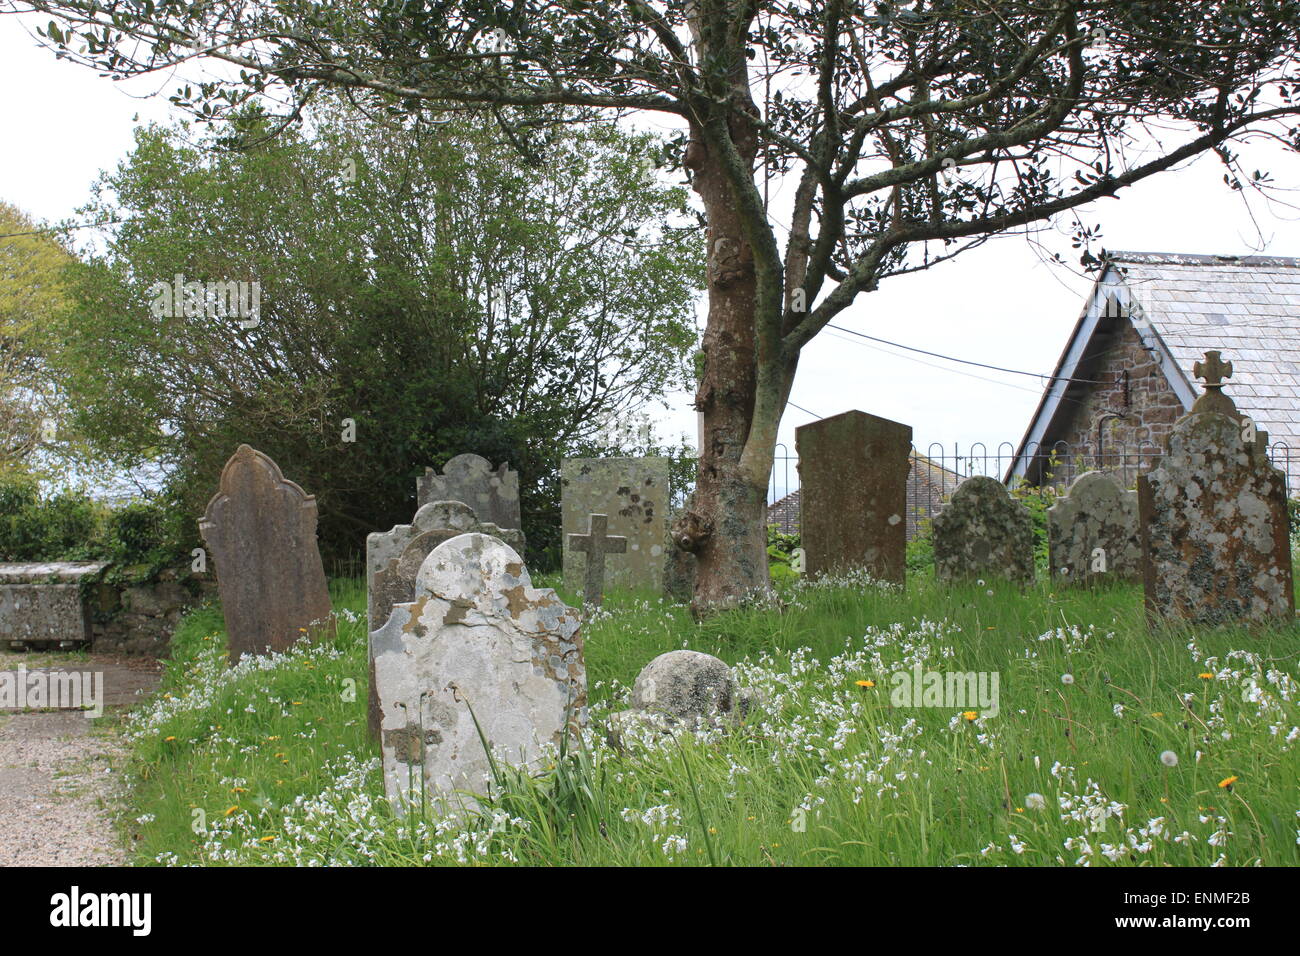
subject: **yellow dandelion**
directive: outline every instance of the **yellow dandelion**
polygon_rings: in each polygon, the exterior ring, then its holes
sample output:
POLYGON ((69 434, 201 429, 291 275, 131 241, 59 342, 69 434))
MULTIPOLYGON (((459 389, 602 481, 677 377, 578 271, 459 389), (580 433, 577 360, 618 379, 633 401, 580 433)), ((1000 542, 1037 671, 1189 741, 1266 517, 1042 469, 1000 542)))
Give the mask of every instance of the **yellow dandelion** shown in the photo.
POLYGON ((1219 782, 1218 787, 1226 789, 1230 787, 1240 779, 1237 775, 1232 775, 1219 782))
POLYGON ((977 711, 964 711, 961 716, 968 721, 974 721, 978 719, 979 715, 977 711))
POLYGON ((298 706, 302 705, 302 701, 292 701, 291 704, 293 706, 298 706))
POLYGON ((224 817, 228 817, 235 813, 240 809, 238 805, 233 805, 225 811, 224 817))
POLYGON ((277 758, 281 758, 285 757, 285 753, 283 752, 278 752, 273 755, 273 756, 277 758))
POLYGON ((171 742, 176 740, 177 738, 174 736, 168 736, 164 738, 165 743, 166 742, 171 742))
POLYGON ((1215 674, 1208 672, 1204 672, 1198 675, 1200 679, 1205 680, 1211 680, 1215 678, 1215 674))
POLYGON ((268 835, 260 838, 260 842, 267 843, 273 842, 277 838, 273 835, 268 835))
POLYGON ((240 787, 235 787, 230 791, 233 793, 244 793, 248 792, 246 788, 240 787))
POLYGON ((871 688, 876 686, 874 681, 870 680, 859 680, 855 682, 857 686, 865 688, 871 688))

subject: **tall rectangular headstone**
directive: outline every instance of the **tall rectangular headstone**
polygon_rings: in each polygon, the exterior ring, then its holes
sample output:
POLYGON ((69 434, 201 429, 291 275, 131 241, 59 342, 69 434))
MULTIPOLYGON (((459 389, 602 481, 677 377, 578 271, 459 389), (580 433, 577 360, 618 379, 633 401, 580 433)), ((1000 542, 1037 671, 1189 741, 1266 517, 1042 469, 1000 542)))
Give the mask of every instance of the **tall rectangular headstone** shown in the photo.
POLYGON ((1126 491, 1107 473, 1091 471, 1077 477, 1065 496, 1059 499, 1048 509, 1048 532, 1050 573, 1058 583, 1083 585, 1112 580, 1137 580, 1141 573, 1141 548, 1136 491, 1126 491))
POLYGON ((800 530, 806 573, 811 576, 863 567, 876 580, 902 584, 905 576, 907 491, 912 435, 912 427, 854 410, 796 428, 796 442, 800 480, 800 530))
POLYGON ((229 641, 229 656, 232 664, 245 655, 284 651, 299 638, 333 630, 332 608, 317 542, 317 509, 314 496, 307 495, 296 483, 285 479, 279 467, 269 457, 245 444, 240 446, 223 468, 218 493, 210 500, 199 527, 216 572, 229 641))
MULTIPOLYGON (((417 574, 428 554, 441 543, 465 533, 483 533, 502 540, 519 554, 523 549, 523 532, 513 529, 500 529, 496 525, 479 521, 470 507, 459 501, 437 501, 420 506, 411 525, 398 525, 387 532, 369 534, 367 538, 367 604, 368 630, 377 631, 386 623, 395 605, 414 600, 417 574)), ((372 738, 379 734, 379 706, 373 672, 370 681, 368 720, 372 738)))
POLYGON ((370 635, 370 648, 380 704, 381 742, 386 793, 399 815, 422 801, 454 812, 488 791, 492 777, 492 762, 529 769, 585 722, 586 686, 579 612, 566 606, 551 589, 534 589, 522 559, 503 542, 483 534, 469 533, 444 541, 425 558, 417 575, 414 601, 396 605, 386 623, 370 635))
POLYGON ((663 593, 667 560, 669 495, 669 460, 665 458, 613 458, 605 459, 566 459, 561 467, 563 566, 565 587, 576 593, 583 594, 586 578, 586 555, 570 546, 570 535, 584 536, 588 531, 591 514, 608 515, 606 533, 627 538, 625 553, 607 556, 604 580, 605 588, 639 589, 663 593))
POLYGON ((417 497, 419 506, 438 501, 459 501, 469 506, 480 520, 503 529, 520 529, 522 525, 518 474, 508 468, 508 463, 502 463, 495 471, 486 459, 474 454, 462 454, 451 459, 440 474, 430 467, 417 482, 417 497))
POLYGON ((1222 391, 1223 379, 1231 375, 1233 363, 1222 363, 1218 352, 1206 352, 1206 361, 1195 363, 1194 374, 1206 380, 1206 391, 1187 414, 1174 425, 1158 467, 1138 478, 1144 588, 1149 622, 1177 620, 1212 626, 1227 623, 1291 623, 1296 615, 1284 474, 1267 460, 1267 440, 1222 391))

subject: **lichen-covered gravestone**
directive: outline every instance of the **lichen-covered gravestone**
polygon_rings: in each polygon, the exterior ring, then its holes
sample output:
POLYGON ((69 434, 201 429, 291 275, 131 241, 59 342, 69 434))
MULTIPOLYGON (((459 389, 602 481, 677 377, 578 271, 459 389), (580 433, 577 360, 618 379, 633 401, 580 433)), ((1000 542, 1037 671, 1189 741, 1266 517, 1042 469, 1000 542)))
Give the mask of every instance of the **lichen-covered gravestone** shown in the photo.
POLYGON ((800 528, 806 575, 812 576, 863 567, 874 579, 902 584, 905 576, 907 491, 912 433, 910 426, 854 410, 797 428, 796 433, 800 480, 800 528))
POLYGON ((568 459, 562 463, 562 528, 564 581, 566 588, 582 594, 586 578, 586 555, 570 546, 570 535, 586 535, 591 514, 608 515, 607 533, 627 538, 626 552, 607 559, 604 588, 640 589, 663 593, 668 546, 669 462, 667 458, 615 458, 607 459, 568 459))
POLYGON ((83 589, 83 583, 96 580, 107 564, 93 562, 0 564, 0 645, 24 649, 43 649, 89 644, 92 638, 91 608, 83 589))
POLYGON ((444 541, 427 556, 417 576, 414 601, 397 604, 386 623, 369 637, 381 715, 381 740, 386 792, 398 814, 421 800, 454 812, 473 799, 456 793, 485 794, 491 785, 491 766, 480 736, 489 742, 496 762, 524 768, 536 764, 548 744, 559 745, 567 732, 578 730, 586 717, 586 687, 579 612, 566 606, 551 589, 534 589, 521 557, 504 543, 482 533, 469 533, 444 541))
POLYGON ((417 482, 417 496, 419 507, 437 501, 459 501, 469 506, 481 521, 495 525, 503 529, 520 529, 522 525, 518 474, 508 468, 508 463, 502 463, 495 471, 487 460, 475 454, 462 454, 451 459, 440 474, 430 467, 417 482))
POLYGON ((1113 478, 1103 472, 1091 471, 1079 476, 1071 485, 1066 496, 1059 499, 1048 510, 1050 572, 1057 581, 1064 584, 1088 584, 1112 579, 1137 580, 1141 572, 1141 552, 1137 492, 1123 490, 1113 478))
POLYGON ((1171 619, 1207 625, 1235 622, 1291 622, 1295 612, 1287 504, 1283 472, 1271 465, 1266 455, 1267 437, 1239 414, 1230 398, 1222 393, 1222 379, 1231 375, 1232 364, 1219 362, 1219 352, 1206 352, 1206 363, 1196 363, 1194 374, 1206 380, 1206 392, 1172 428, 1160 466, 1138 478, 1144 586, 1149 622, 1171 619))
POLYGON ((279 467, 266 455, 242 444, 222 470, 219 491, 210 501, 199 528, 215 568, 229 641, 229 656, 232 664, 245 654, 261 655, 271 651, 283 651, 300 638, 333 631, 331 604, 317 542, 317 511, 315 499, 293 482, 285 479, 279 467))
MULTIPOLYGON (((411 525, 398 525, 387 532, 369 534, 367 538, 367 593, 368 629, 374 632, 383 626, 396 604, 413 600, 417 575, 427 555, 441 543, 465 533, 484 533, 500 539, 520 554, 524 546, 523 532, 513 529, 502 529, 491 523, 480 522, 471 508, 460 501, 437 501, 420 506, 411 525)), ((371 673, 368 724, 373 739, 379 735, 379 708, 373 673, 371 673)))
POLYGON ((1003 578, 1023 584, 1032 581, 1034 573, 1034 536, 1031 517, 1027 509, 1013 498, 998 480, 986 476, 973 476, 962 482, 949 502, 933 520, 932 527, 936 577, 942 581, 956 581, 977 578, 1003 578))

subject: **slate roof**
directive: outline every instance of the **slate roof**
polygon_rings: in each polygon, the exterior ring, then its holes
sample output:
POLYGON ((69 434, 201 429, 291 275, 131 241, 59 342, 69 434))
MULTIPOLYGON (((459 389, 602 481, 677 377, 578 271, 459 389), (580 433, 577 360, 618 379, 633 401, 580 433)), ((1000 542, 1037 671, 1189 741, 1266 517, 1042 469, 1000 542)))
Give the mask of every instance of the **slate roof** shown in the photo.
POLYGON ((1130 292, 1198 395, 1202 389, 1191 373, 1194 362, 1201 361, 1206 350, 1219 349, 1235 369, 1224 390, 1241 410, 1269 432, 1271 442, 1281 441, 1300 451, 1300 258, 1264 256, 1228 257, 1205 255, 1117 252, 1108 259, 1122 274, 1130 292))

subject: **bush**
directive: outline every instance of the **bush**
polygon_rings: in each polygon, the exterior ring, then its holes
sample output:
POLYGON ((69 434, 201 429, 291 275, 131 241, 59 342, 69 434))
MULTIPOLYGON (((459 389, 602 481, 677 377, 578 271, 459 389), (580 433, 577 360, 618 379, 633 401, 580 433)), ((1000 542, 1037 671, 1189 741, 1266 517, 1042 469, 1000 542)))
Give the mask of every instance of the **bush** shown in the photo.
POLYGON ((93 559, 103 548, 102 522, 103 508, 87 496, 74 492, 65 492, 48 499, 42 499, 37 482, 29 476, 11 474, 0 476, 0 561, 56 561, 93 559))
POLYGON ((905 560, 907 573, 919 573, 932 569, 934 565, 934 556, 931 518, 923 518, 917 520, 915 536, 907 542, 905 560))

